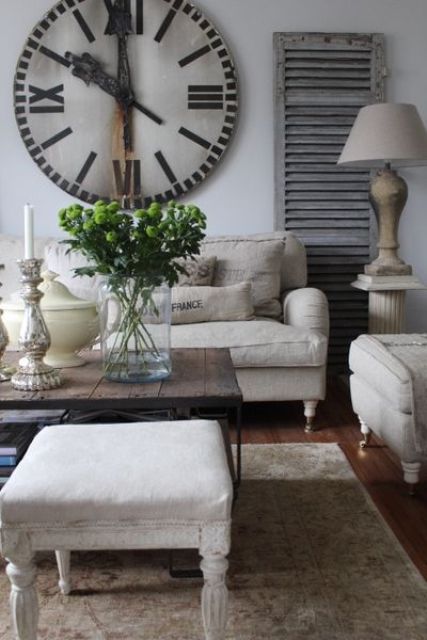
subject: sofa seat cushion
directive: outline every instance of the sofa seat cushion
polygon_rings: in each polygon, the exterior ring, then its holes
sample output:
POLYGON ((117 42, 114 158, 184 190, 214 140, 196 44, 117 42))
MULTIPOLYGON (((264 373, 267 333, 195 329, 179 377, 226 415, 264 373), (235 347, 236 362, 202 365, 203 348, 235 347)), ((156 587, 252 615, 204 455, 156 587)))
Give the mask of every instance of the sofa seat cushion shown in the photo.
POLYGON ((257 318, 251 321, 234 321, 230 322, 214 321, 207 323, 195 323, 188 325, 173 325, 171 329, 172 348, 229 348, 234 366, 242 368, 251 367, 282 367, 321 366, 325 364, 327 353, 327 338, 318 332, 312 332, 290 326, 269 318, 257 318))
MULTIPOLYGON (((371 388, 375 390, 397 411, 408 414, 412 412, 412 396, 410 376, 405 366, 371 335, 361 335, 351 344, 349 356, 349 365, 352 372, 363 380, 371 388)), ((387 335, 383 334, 380 338, 387 339, 387 335)))

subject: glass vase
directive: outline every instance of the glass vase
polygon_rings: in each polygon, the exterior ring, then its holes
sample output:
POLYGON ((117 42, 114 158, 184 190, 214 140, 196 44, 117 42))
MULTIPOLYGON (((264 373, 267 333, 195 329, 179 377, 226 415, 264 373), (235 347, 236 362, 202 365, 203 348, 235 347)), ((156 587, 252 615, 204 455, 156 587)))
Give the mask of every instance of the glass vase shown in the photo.
POLYGON ((101 350, 104 376, 109 380, 127 383, 153 382, 168 377, 171 371, 170 345, 171 299, 170 289, 167 285, 148 287, 139 277, 109 279, 101 288, 99 305, 101 350))

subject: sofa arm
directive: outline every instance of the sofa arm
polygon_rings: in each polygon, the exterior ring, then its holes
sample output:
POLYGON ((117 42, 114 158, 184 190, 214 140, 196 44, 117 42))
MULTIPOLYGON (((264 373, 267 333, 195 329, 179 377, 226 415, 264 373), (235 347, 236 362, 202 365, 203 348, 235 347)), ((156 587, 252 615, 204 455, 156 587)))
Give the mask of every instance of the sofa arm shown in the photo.
POLYGON ((284 324, 300 327, 312 331, 318 331, 327 337, 329 334, 329 311, 327 298, 323 292, 315 288, 301 288, 290 291, 284 298, 284 324))

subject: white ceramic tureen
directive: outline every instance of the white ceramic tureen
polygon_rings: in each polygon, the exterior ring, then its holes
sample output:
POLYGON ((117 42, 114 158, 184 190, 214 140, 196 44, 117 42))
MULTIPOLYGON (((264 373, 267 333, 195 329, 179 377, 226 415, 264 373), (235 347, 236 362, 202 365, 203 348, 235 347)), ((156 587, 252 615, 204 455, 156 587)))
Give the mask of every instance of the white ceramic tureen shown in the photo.
MULTIPOLYGON (((51 271, 41 273, 43 280, 38 289, 44 294, 40 302, 40 306, 51 337, 51 345, 44 359, 47 364, 56 368, 80 366, 85 362, 78 354, 79 351, 93 342, 99 333, 98 315, 95 303, 78 298, 71 293, 64 284, 55 280, 59 275, 51 271)), ((18 349, 18 342, 23 313, 24 304, 18 292, 12 294, 9 300, 1 303, 3 311, 3 320, 9 335, 9 347, 18 349)))

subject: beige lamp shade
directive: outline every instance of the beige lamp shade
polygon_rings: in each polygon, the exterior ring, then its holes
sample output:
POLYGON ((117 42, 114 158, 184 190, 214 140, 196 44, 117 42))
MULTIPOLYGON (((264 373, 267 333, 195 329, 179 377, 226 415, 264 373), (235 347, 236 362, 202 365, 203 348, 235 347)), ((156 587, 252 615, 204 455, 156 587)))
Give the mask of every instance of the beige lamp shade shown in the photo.
POLYGON ((427 132, 415 106, 411 104, 383 103, 376 103, 360 109, 341 154, 337 163, 369 168, 383 167, 386 163, 395 168, 399 167, 423 165, 427 164, 427 132))

